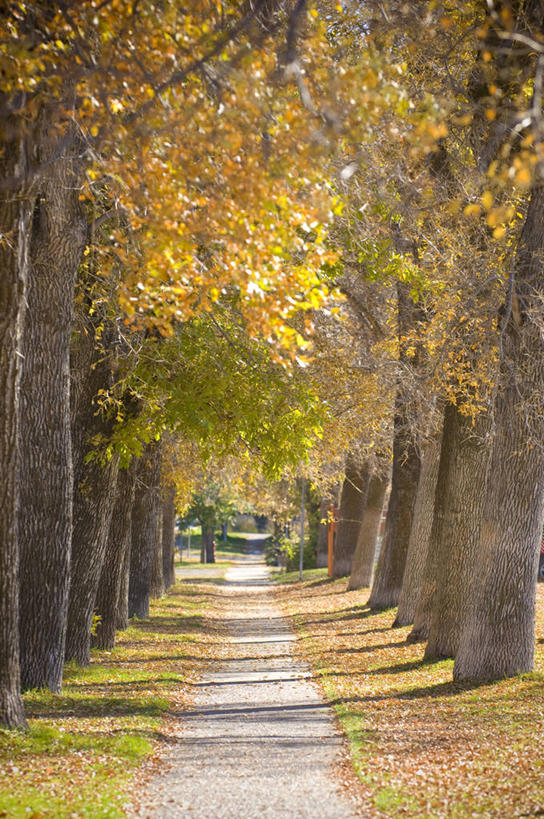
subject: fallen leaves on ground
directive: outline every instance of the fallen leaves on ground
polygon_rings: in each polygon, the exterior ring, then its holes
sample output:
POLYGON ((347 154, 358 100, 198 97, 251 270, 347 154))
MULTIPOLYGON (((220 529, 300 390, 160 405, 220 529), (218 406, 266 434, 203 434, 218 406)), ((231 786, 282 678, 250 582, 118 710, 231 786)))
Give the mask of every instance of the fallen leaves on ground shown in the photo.
POLYGON ((128 630, 119 633, 115 648, 111 651, 93 650, 89 668, 67 665, 62 693, 57 695, 44 691, 29 691, 24 697, 30 732, 0 731, 0 817, 56 817, 125 817, 129 800, 137 798, 135 772, 140 786, 161 761, 160 744, 174 742, 179 730, 179 714, 192 701, 191 683, 197 679, 213 654, 220 624, 214 620, 213 586, 186 584, 175 586, 167 596, 152 602, 150 620, 131 620, 128 630))
POLYGON ((278 588, 278 596, 298 633, 297 650, 313 668, 328 700, 334 705, 350 744, 351 762, 359 778, 356 784, 347 774, 350 789, 356 788, 362 812, 368 817, 473 817, 537 816, 544 811, 544 760, 541 751, 544 741, 544 586, 538 587, 536 671, 492 684, 473 686, 452 683, 453 661, 423 662, 424 645, 405 643, 410 628, 392 628, 396 610, 372 612, 367 608, 368 590, 346 591, 346 580, 329 581, 323 577, 302 583, 278 588))

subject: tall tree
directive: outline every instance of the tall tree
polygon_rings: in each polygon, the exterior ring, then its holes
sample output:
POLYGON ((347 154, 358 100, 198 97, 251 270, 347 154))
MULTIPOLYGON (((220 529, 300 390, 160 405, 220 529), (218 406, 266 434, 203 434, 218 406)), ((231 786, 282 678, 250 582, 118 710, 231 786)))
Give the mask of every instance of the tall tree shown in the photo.
POLYGON ((405 569, 395 625, 404 626, 413 622, 427 560, 435 503, 435 498, 440 457, 440 446, 441 440, 439 436, 428 443, 423 453, 419 482, 414 511, 414 518, 410 535, 405 569))
POLYGON ((431 532, 430 547, 412 640, 419 636, 428 638, 425 657, 431 658, 455 656, 463 620, 467 609, 469 592, 473 578, 479 541, 483 501, 487 484, 490 449, 489 430, 489 414, 481 413, 474 419, 461 413, 455 405, 448 404, 445 411, 438 484, 435 497, 434 517, 431 532))
POLYGON ((20 624, 23 688, 47 688, 59 692, 62 682, 71 555, 73 475, 70 418, 69 344, 73 321, 73 301, 76 276, 88 235, 87 225, 79 199, 82 172, 81 143, 76 128, 64 124, 62 117, 44 109, 39 119, 34 148, 40 159, 39 189, 34 205, 30 246, 30 270, 23 344, 23 369, 21 383, 21 434, 19 468, 20 500, 19 530, 21 554, 20 577, 20 624))
POLYGON ((359 466, 351 454, 347 459, 344 482, 342 488, 339 511, 339 517, 333 555, 333 577, 341 577, 350 574, 367 496, 370 477, 370 471, 368 463, 359 466))
MULTIPOLYGON (((114 506, 95 604, 95 608, 99 619, 92 641, 93 646, 103 649, 110 649, 114 646, 116 629, 118 628, 117 611, 120 601, 123 572, 127 575, 127 555, 130 549, 132 508, 134 500, 135 484, 137 468, 137 459, 133 458, 128 468, 119 470, 114 506)), ((128 625, 123 621, 123 628, 128 625)))
POLYGON ((160 504, 161 448, 160 441, 153 441, 146 446, 139 460, 132 518, 129 585, 128 594, 128 617, 148 618, 149 614, 149 603, 150 597, 153 559, 157 541, 160 504))
POLYGON ((489 481, 484 504, 478 553, 474 573, 479 582, 474 583, 454 665, 454 679, 490 680, 532 670, 534 658, 534 619, 538 557, 544 513, 544 417, 539 409, 544 387, 543 305, 544 293, 541 270, 544 247, 544 187, 538 179, 533 189, 517 252, 515 267, 510 280, 510 291, 502 326, 502 361, 499 390, 494 407, 494 432, 489 481))
MULTIPOLYGON (((369 602, 371 608, 381 609, 397 605, 401 592, 421 465, 419 450, 414 439, 413 409, 406 385, 399 383, 395 403, 393 455, 391 490, 386 520, 384 539, 379 557, 369 602)), ((414 332, 421 317, 421 309, 414 304, 408 286, 399 282, 397 286, 398 312, 399 361, 409 369, 417 364, 417 352, 413 353, 413 344, 409 344, 406 339, 414 332)))
POLYGON ((379 532, 385 498, 390 478, 388 471, 383 472, 375 469, 370 479, 368 491, 360 528, 350 576, 348 585, 348 589, 354 589, 371 586, 379 532))
POLYGON ((162 506, 162 543, 163 575, 165 588, 169 589, 175 582, 174 557, 175 559, 175 533, 176 513, 175 500, 176 492, 175 487, 172 483, 168 483, 163 489, 162 506))
MULTIPOLYGON (((2 469, 2 480, 0 494, 0 725, 11 728, 23 727, 25 723, 24 709, 20 693, 18 606, 18 574, 19 562, 17 532, 17 462, 19 431, 19 382, 22 358, 22 333, 28 271, 28 227, 31 216, 31 203, 16 180, 26 175, 26 146, 22 123, 9 119, 4 124, 0 145, 0 175, 6 184, 0 194, 0 234, 4 237, 0 244, 0 261, 2 272, 0 280, 0 462, 2 469)), ((8 101, 2 94, 0 102, 3 107, 8 101)))

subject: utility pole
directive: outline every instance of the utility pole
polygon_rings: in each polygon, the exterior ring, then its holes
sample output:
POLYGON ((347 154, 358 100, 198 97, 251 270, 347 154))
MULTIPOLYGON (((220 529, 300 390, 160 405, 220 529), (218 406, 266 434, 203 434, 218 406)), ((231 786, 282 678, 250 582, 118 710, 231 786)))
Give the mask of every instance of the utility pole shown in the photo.
POLYGON ((303 558, 304 544, 305 522, 306 481, 304 475, 302 478, 301 499, 301 516, 300 539, 299 566, 299 580, 302 581, 303 577, 303 558))

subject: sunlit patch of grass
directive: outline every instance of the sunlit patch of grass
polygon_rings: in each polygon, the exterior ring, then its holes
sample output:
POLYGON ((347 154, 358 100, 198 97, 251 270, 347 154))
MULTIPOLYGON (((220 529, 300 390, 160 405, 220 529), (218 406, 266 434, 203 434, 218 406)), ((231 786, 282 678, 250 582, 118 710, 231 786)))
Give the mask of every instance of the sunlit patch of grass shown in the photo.
POLYGON ((313 667, 327 699, 334 707, 349 742, 353 768, 359 778, 365 817, 478 817, 531 816, 544 809, 544 761, 540 758, 544 737, 544 591, 542 583, 538 587, 536 671, 487 685, 456 684, 452 680, 453 661, 426 662, 423 657, 425 645, 405 643, 409 628, 392 629, 395 611, 371 612, 366 605, 369 590, 347 591, 345 579, 319 585, 309 582, 278 587, 278 593, 299 634, 298 650, 313 667))
POLYGON ((137 768, 171 732, 174 721, 168 718, 170 711, 179 712, 190 699, 190 684, 200 672, 213 631, 204 626, 203 609, 208 603, 204 587, 189 587, 178 584, 168 596, 152 603, 150 619, 141 621, 133 620, 127 630, 119 633, 116 647, 111 651, 93 650, 91 665, 87 668, 67 664, 62 693, 57 695, 44 691, 29 691, 24 696, 29 732, 0 731, 0 817, 93 817, 121 817, 126 815, 127 791, 137 768))

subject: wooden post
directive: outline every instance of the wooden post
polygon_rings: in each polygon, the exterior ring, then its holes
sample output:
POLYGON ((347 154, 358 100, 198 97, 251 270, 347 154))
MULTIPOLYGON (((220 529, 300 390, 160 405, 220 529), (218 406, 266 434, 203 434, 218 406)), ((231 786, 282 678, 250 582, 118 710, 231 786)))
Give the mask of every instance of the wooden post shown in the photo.
POLYGON ((328 575, 332 577, 333 573, 333 561, 334 539, 337 526, 337 511, 331 503, 328 510, 328 575))

